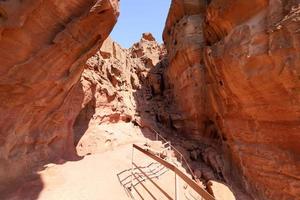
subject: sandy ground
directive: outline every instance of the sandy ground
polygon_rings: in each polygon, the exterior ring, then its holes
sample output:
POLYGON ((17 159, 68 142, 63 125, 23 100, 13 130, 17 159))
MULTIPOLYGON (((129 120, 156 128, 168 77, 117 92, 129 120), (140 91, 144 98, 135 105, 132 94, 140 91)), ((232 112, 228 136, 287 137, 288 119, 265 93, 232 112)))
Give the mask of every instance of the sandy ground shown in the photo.
MULTIPOLYGON (((126 143, 114 146, 107 151, 86 156, 82 159, 77 161, 69 161, 62 164, 47 164, 41 170, 37 172, 38 177, 23 184, 8 195, 0 194, 0 200, 125 200, 129 199, 144 200, 160 200, 175 199, 175 173, 169 170, 137 150, 134 150, 134 162, 143 172, 133 167, 134 176, 132 179, 131 172, 132 166, 131 162, 132 158, 132 144, 143 144, 148 140, 140 134, 139 136, 135 135, 130 139, 123 139, 126 143), (151 182, 146 178, 145 174, 153 180, 151 182), (165 194, 160 191, 164 190, 165 194)), ((201 200, 180 178, 177 179, 178 186, 177 188, 179 199, 190 200, 201 200)), ((222 192, 222 184, 218 190, 222 192)), ((127 126, 125 128, 121 130, 127 130, 127 126)))
MULTIPOLYGON (((44 170, 38 172, 43 186, 38 195, 31 195, 33 192, 39 190, 34 186, 39 187, 34 181, 27 183, 19 189, 7 199, 12 200, 30 200, 34 199, 45 200, 121 200, 132 199, 125 187, 130 186, 131 176, 131 166, 132 144, 126 144, 115 149, 104 153, 87 156, 83 160, 67 162, 61 165, 51 164, 46 165, 44 170)), ((135 150, 134 157, 134 162, 140 167, 151 166, 142 169, 172 197, 174 194, 174 190, 175 178, 173 173, 152 160, 145 157, 140 153, 135 150)), ((142 181, 146 178, 137 170, 135 170, 138 180, 133 180, 134 188, 132 194, 135 199, 157 199, 162 200, 168 198, 161 193, 150 181, 142 181)))
MULTIPOLYGON (((115 150, 88 156, 81 160, 72 162, 67 162, 61 165, 48 164, 44 170, 39 172, 43 184, 43 188, 35 199, 46 200, 122 200, 130 199, 123 188, 118 179, 117 174, 122 171, 131 167, 131 145, 125 145, 115 150)), ((11 197, 8 199, 15 200, 31 200, 33 195, 27 194, 31 192, 27 190, 28 186, 24 185, 11 197)), ((35 190, 34 183, 26 183, 32 186, 29 190, 35 190)))

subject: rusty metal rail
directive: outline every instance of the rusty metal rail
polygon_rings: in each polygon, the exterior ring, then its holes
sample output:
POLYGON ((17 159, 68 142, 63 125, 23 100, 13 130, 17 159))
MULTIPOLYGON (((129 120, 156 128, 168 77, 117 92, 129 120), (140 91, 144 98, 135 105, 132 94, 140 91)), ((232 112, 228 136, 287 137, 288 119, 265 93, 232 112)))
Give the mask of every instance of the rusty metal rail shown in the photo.
POLYGON ((134 163, 133 164, 137 170, 138 169, 147 179, 148 180, 161 192, 170 200, 173 200, 169 194, 162 189, 162 188, 158 186, 158 184, 154 182, 151 178, 152 177, 150 177, 141 169, 134 163))
POLYGON ((196 192, 202 197, 206 200, 215 200, 215 199, 212 195, 202 188, 193 180, 189 177, 187 175, 174 165, 155 155, 139 146, 135 144, 133 144, 133 149, 136 149, 147 156, 151 158, 159 163, 172 171, 177 175, 186 183, 196 192))
MULTIPOLYGON (((196 180, 196 178, 197 178, 189 165, 187 161, 180 151, 175 148, 171 143, 171 142, 166 139, 157 131, 153 128, 149 126, 144 126, 149 129, 153 132, 155 133, 155 137, 156 141, 159 141, 160 140, 164 142, 165 143, 169 143, 169 145, 173 151, 175 151, 180 157, 181 164, 183 164, 183 161, 187 168, 188 168, 189 172, 194 180, 196 180)), ((139 122, 135 122, 141 127, 143 127, 139 122)))
POLYGON ((157 140, 156 138, 157 141, 159 137, 160 138, 164 141, 167 142, 169 142, 169 145, 173 151, 175 151, 180 157, 181 164, 184 164, 181 162, 184 162, 189 171, 189 172, 192 176, 192 177, 195 181, 197 177, 195 175, 188 163, 184 156, 183 156, 181 152, 178 152, 180 151, 176 149, 171 143, 171 142, 168 141, 160 134, 154 129, 152 128, 150 128, 156 135, 157 140))

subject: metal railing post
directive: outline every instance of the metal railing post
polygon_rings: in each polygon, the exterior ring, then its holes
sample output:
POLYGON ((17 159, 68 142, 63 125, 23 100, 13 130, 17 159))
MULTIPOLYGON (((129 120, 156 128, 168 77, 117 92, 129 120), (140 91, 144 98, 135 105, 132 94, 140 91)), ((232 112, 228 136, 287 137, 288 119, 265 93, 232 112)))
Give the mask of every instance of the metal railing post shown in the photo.
MULTIPOLYGON (((195 176, 189 165, 187 161, 183 156, 175 147, 171 145, 171 142, 170 144, 170 148, 178 153, 182 158, 182 164, 185 163, 187 167, 193 178, 194 180, 195 178, 195 176)), ((155 138, 156 136, 156 141, 160 140, 159 139, 164 141, 167 142, 168 142, 163 136, 159 134, 156 130, 151 127, 148 126, 146 127, 153 131, 156 135, 155 138)), ((137 124, 141 127, 144 127, 139 123, 137 124)))
MULTIPOLYGON (((214 196, 212 195, 203 188, 194 180, 194 176, 193 175, 193 179, 190 177, 184 172, 179 168, 176 165, 172 164, 164 159, 159 157, 155 154, 150 151, 149 151, 141 146, 134 144, 133 143, 133 147, 142 153, 151 158, 162 165, 175 173, 175 193, 173 198, 176 198, 174 199, 179 200, 180 196, 179 195, 179 185, 180 179, 181 179, 198 194, 204 199, 207 200, 215 200, 214 196)), ((133 165, 136 167, 133 169, 137 169, 139 170, 138 166, 133 162, 133 165)), ((183 160, 186 162, 185 158, 183 156, 183 160)), ((171 199, 173 199, 172 198, 168 198, 171 199)))
POLYGON ((182 168, 183 166, 183 155, 181 153, 180 157, 180 161, 182 168))
POLYGON ((179 186, 178 183, 179 185, 178 181, 178 177, 175 172, 175 200, 179 200, 179 186))
POLYGON ((132 147, 132 154, 131 165, 132 163, 131 172, 131 182, 130 189, 132 192, 133 186, 133 177, 134 163, 134 147, 132 147))

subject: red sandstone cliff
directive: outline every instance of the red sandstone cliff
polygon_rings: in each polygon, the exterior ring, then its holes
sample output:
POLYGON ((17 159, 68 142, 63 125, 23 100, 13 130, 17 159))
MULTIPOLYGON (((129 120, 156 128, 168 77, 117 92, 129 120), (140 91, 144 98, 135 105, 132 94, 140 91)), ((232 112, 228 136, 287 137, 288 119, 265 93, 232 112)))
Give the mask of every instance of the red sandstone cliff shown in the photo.
POLYGON ((53 1, 27 0, 25 1, 0 1, 0 61, 1 65, 0 72, 0 113, 1 117, 0 124, 0 187, 7 186, 9 182, 31 171, 33 166, 62 157, 71 157, 74 151, 72 129, 74 122, 81 108, 80 106, 83 100, 83 90, 75 85, 78 81, 83 71, 85 62, 97 49, 107 37, 115 24, 118 16, 118 0, 101 0, 97 1, 87 0, 53 1))
POLYGON ((217 171, 221 168, 222 176, 234 187, 238 183, 255 199, 297 199, 300 195, 300 133, 299 60, 299 46, 300 8, 299 1, 292 1, 281 0, 277 1, 259 0, 252 1, 234 0, 215 0, 209 1, 173 0, 164 33, 164 39, 168 53, 169 65, 165 72, 166 81, 174 99, 173 112, 180 113, 180 117, 172 119, 178 132, 186 134, 210 146, 222 157, 221 162, 213 162, 213 168, 217 171))
POLYGON ((256 0, 252 1, 240 0, 173 0, 164 32, 165 45, 168 51, 167 60, 163 59, 165 48, 157 44, 151 34, 144 34, 142 40, 129 49, 124 49, 109 39, 100 47, 114 26, 118 15, 118 0, 87 1, 77 0, 52 2, 27 0, 22 2, 12 1, 0 1, 0 94, 0 115, 0 190, 10 182, 31 171, 34 166, 61 158, 69 158, 75 156, 75 149, 79 156, 99 152, 109 144, 128 140, 115 132, 101 132, 104 126, 118 123, 133 124, 137 122, 143 125, 156 124, 167 125, 172 137, 177 139, 174 144, 190 152, 189 158, 198 170, 197 175, 205 181, 217 178, 229 184, 239 199, 297 199, 300 195, 300 147, 299 46, 299 21, 300 15, 299 0, 256 0), (196 142, 192 142, 180 137, 179 134, 193 138, 196 142))

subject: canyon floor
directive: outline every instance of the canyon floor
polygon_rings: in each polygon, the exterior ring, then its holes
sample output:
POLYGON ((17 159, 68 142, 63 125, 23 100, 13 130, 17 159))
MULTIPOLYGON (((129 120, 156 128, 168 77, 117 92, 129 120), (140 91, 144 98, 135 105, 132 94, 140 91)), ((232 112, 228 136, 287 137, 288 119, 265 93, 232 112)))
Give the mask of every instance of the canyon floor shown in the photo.
POLYGON ((87 156, 83 159, 78 161, 73 161, 67 162, 61 165, 55 164, 50 164, 43 167, 46 168, 37 173, 41 176, 36 180, 26 183, 22 186, 11 196, 7 199, 26 199, 31 200, 33 196, 37 197, 33 199, 46 199, 52 200, 59 199, 96 199, 100 200, 111 199, 130 199, 126 194, 118 180, 117 174, 122 171, 130 168, 130 157, 131 145, 125 145, 115 150, 103 153, 87 156))
MULTIPOLYGON (((67 200, 71 199, 78 200, 110 200, 143 199, 147 200, 154 199, 160 200, 169 199, 175 199, 175 173, 136 150, 134 152, 134 163, 138 166, 151 178, 151 182, 140 172, 134 167, 133 189, 130 191, 131 180, 132 158, 132 145, 136 143, 140 145, 151 142, 154 135, 146 131, 142 133, 141 129, 134 127, 131 124, 122 123, 111 125, 104 127, 120 135, 115 135, 119 140, 105 145, 108 147, 97 153, 83 157, 74 161, 59 160, 58 162, 45 165, 35 171, 35 174, 25 180, 16 187, 11 189, 8 193, 0 195, 0 199, 15 200, 33 200, 37 199, 42 200, 67 200), (128 130, 134 133, 129 137, 128 130), (119 139, 126 135, 127 139, 119 139), (155 186, 152 181, 158 185, 160 189, 155 186), (161 192, 162 188, 168 195, 161 192)), ((201 199, 197 194, 190 189, 181 179, 178 179, 178 191, 179 199, 201 199)), ((235 199, 233 195, 225 185, 221 185, 214 187, 214 192, 217 197, 221 195, 222 199, 235 199)))

